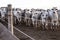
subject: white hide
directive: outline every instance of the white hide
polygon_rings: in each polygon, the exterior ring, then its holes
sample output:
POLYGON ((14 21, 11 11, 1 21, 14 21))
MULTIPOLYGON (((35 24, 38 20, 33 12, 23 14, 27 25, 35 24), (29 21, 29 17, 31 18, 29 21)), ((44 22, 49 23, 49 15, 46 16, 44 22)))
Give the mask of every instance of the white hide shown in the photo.
POLYGON ((43 25, 47 20, 48 16, 48 12, 47 11, 43 11, 41 15, 42 23, 43 25))
POLYGON ((22 14, 21 10, 17 9, 18 10, 14 9, 13 14, 14 12, 14 16, 16 16, 19 22, 20 20, 21 22, 21 12, 22 14))
POLYGON ((6 8, 1 8, 1 18, 4 18, 6 13, 6 8))
POLYGON ((49 12, 49 16, 52 18, 52 22, 54 26, 54 21, 56 21, 56 26, 58 22, 58 15, 57 10, 50 10, 49 12))
POLYGON ((33 25, 35 21, 38 21, 38 16, 40 15, 40 11, 33 11, 32 14, 32 19, 33 25))
POLYGON ((31 10, 27 9, 26 11, 25 9, 25 19, 29 19, 31 15, 32 15, 31 10))

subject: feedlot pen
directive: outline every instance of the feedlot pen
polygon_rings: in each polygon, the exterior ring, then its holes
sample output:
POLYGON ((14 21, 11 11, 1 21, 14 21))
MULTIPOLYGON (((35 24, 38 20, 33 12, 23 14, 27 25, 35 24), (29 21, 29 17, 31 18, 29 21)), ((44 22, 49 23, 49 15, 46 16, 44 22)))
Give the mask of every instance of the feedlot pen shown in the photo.
MULTIPOLYGON (((27 25, 27 27, 23 25, 14 25, 17 29, 22 31, 23 32, 36 40, 60 40, 60 31, 46 31, 36 30, 32 27, 28 27, 27 25)), ((21 33, 15 29, 14 28, 14 33, 19 39, 24 40, 31 40, 31 39, 21 33)), ((0 21, 3 25, 7 26, 7 24, 5 22, 1 21, 0 21)))

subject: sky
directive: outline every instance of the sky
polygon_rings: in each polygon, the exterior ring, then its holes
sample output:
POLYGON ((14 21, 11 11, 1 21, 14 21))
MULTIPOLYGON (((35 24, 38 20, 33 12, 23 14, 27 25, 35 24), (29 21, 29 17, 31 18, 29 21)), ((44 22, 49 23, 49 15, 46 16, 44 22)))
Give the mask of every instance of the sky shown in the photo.
POLYGON ((34 8, 45 9, 49 9, 53 7, 58 7, 56 8, 60 9, 60 0, 0 0, 0 7, 3 7, 9 5, 7 4, 12 4, 12 7, 15 8, 19 8, 23 9, 28 8, 29 9, 34 8))

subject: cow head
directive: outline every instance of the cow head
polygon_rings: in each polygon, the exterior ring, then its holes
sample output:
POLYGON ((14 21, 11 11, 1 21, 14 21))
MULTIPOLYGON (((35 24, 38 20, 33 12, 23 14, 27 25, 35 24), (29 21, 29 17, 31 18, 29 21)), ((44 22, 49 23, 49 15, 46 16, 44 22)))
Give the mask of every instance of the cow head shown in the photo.
POLYGON ((41 16, 42 22, 46 22, 46 21, 48 17, 48 12, 47 11, 43 11, 42 13, 41 11, 41 16))

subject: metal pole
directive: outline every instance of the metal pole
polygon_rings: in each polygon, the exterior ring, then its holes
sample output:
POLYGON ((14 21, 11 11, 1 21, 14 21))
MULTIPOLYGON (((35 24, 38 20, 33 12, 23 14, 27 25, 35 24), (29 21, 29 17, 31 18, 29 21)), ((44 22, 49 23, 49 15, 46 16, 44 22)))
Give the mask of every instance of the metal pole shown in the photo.
POLYGON ((8 30, 11 31, 12 35, 13 33, 13 18, 12 9, 12 5, 10 3, 8 6, 8 30))

